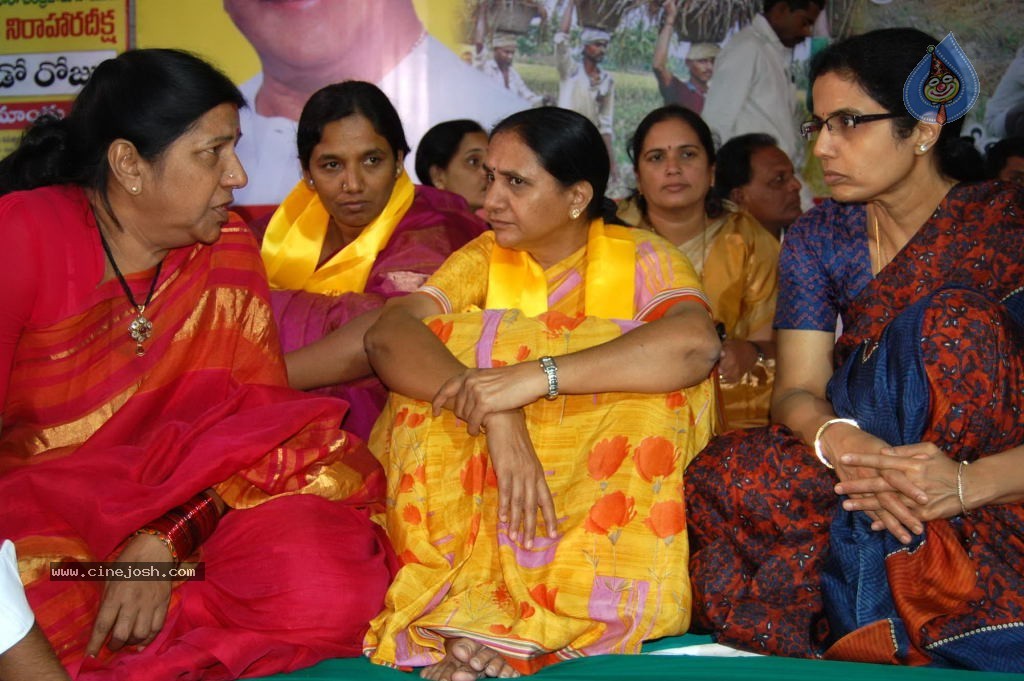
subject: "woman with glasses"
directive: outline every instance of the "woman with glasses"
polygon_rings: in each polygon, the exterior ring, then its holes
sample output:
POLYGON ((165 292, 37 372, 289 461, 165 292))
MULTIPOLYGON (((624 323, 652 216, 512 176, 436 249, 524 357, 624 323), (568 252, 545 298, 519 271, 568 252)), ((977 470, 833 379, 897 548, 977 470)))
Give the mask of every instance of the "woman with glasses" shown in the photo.
POLYGON ((776 318, 778 362, 770 428, 728 434, 713 441, 688 469, 686 491, 696 623, 714 631, 720 642, 772 654, 890 663, 1024 672, 1024 477, 1019 473, 1024 456, 1024 356, 1020 289, 1024 268, 1024 192, 1004 184, 960 184, 951 158, 962 122, 930 123, 912 118, 903 102, 904 82, 935 40, 913 29, 882 29, 830 46, 811 66, 814 117, 802 127, 822 165, 833 197, 793 223, 780 256, 780 293, 776 318), (842 317, 843 335, 835 342, 836 316, 842 317))

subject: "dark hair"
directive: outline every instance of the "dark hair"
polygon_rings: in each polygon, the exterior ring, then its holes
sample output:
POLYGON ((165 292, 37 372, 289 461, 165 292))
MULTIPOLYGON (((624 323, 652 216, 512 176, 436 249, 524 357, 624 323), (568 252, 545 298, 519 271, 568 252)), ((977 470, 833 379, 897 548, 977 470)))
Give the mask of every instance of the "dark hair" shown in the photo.
MULTIPOLYGON (((690 109, 677 104, 670 104, 655 109, 646 115, 637 127, 628 144, 627 153, 632 162, 634 170, 638 169, 639 162, 647 135, 656 124, 673 119, 678 120, 689 126, 696 134, 701 145, 707 156, 709 166, 716 164, 716 154, 713 135, 709 127, 699 114, 690 109)), ((713 191, 709 191, 705 199, 705 211, 711 217, 716 217, 722 213, 721 201, 713 191)), ((641 211, 646 213, 647 207, 646 199, 636 190, 634 197, 641 211)))
POLYGON ((1007 137, 988 146, 986 152, 986 167, 988 179, 996 179, 1011 157, 1019 157, 1024 158, 1024 137, 1007 137))
MULTIPOLYGON (((890 122, 897 137, 903 139, 909 137, 919 121, 909 113, 904 103, 903 94, 905 82, 918 63, 927 53, 928 48, 939 42, 924 32, 911 28, 890 28, 876 30, 853 36, 831 45, 813 59, 810 71, 810 81, 812 85, 817 78, 830 73, 852 80, 887 112, 903 114, 890 122)), ((943 174, 958 180, 967 179, 961 175, 959 152, 959 138, 963 122, 962 118, 943 124, 935 149, 940 170, 943 174)))
POLYGON ((772 7, 777 4, 784 3, 788 6, 791 11, 795 11, 804 9, 808 9, 811 4, 816 5, 820 10, 825 10, 826 0, 764 0, 763 8, 763 12, 768 13, 772 7))
POLYGON ((610 163, 604 141, 594 124, 584 116, 574 111, 556 107, 539 107, 514 113, 497 124, 490 135, 492 139, 500 133, 514 133, 536 154, 543 168, 564 186, 568 187, 579 181, 586 181, 591 185, 594 195, 587 207, 587 213, 591 220, 602 216, 603 200, 610 172, 610 163))
POLYGON ((777 147, 777 140, 769 134, 761 133, 749 133, 734 137, 719 148, 715 170, 715 185, 713 189, 720 199, 728 199, 734 189, 745 186, 751 181, 752 175, 751 158, 758 149, 777 147))
POLYGON ((141 49, 128 51, 99 64, 77 97, 67 118, 40 117, 25 132, 18 147, 0 163, 0 195, 13 191, 55 184, 73 184, 96 190, 105 208, 113 216, 107 193, 109 166, 106 156, 111 143, 118 138, 130 141, 144 160, 153 161, 206 113, 217 106, 227 103, 242 107, 247 104, 236 86, 221 72, 195 55, 173 49, 141 49))
POLYGON ((430 168, 435 166, 446 169, 451 162, 464 137, 468 134, 475 133, 486 133, 482 126, 473 120, 465 119, 459 119, 442 122, 430 128, 420 141, 416 153, 415 170, 421 184, 434 186, 430 176, 430 168))
POLYGON ((297 137, 298 156, 302 167, 307 170, 313 149, 321 140, 324 127, 330 123, 355 114, 361 115, 369 121, 377 134, 384 138, 390 145, 396 160, 400 151, 406 155, 410 151, 399 115, 386 95, 376 85, 361 81, 346 81, 325 86, 313 94, 303 107, 298 124, 297 137))

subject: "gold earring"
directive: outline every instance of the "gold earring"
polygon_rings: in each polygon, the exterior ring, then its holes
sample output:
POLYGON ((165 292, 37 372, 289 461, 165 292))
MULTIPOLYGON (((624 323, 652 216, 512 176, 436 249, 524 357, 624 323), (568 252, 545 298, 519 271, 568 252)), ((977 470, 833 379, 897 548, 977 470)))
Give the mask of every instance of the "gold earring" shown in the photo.
POLYGON ((572 208, 570 212, 570 217, 575 220, 576 219, 580 216, 581 212, 582 211, 578 208, 572 208))
POLYGON ((397 166, 396 169, 395 173, 395 177, 396 179, 401 176, 402 172, 402 166, 397 166))
POLYGON ((928 145, 923 143, 919 145, 919 151, 923 153, 928 150, 928 145))
POLYGON ((137 186, 133 186, 129 189, 132 194, 136 194, 139 192, 139 188, 137 186))

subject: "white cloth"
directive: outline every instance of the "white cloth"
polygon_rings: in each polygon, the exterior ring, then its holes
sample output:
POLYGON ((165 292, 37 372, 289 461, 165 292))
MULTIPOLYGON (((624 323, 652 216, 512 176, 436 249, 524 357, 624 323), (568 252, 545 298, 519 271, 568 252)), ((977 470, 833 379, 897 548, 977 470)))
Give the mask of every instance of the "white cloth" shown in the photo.
POLYGON ((29 606, 19 574, 16 552, 13 542, 5 539, 0 550, 0 655, 7 651, 27 635, 35 621, 33 612, 29 606))
MULTIPOLYGON (((529 106, 524 99, 492 82, 489 78, 463 61, 435 38, 428 35, 377 84, 389 97, 399 114, 408 143, 414 150, 406 158, 406 169, 414 173, 415 147, 429 128, 442 121, 465 118, 474 119, 488 129, 506 116, 529 106)), ((240 86, 250 106, 240 112, 240 123, 243 136, 238 145, 238 155, 249 177, 248 186, 235 192, 235 201, 241 205, 272 205, 280 203, 302 175, 296 148, 297 122, 283 117, 267 117, 254 112, 255 96, 262 83, 262 73, 240 86)))
POLYGON ((795 87, 791 76, 792 50, 783 45, 764 16, 758 14, 749 25, 737 33, 727 42, 718 55, 702 114, 703 118, 718 135, 721 144, 736 136, 749 133, 767 133, 776 138, 779 147, 800 167, 803 156, 803 143, 798 133, 801 108, 798 104, 795 87))
POLYGON ((602 135, 611 135, 613 130, 614 104, 614 80, 608 71, 600 68, 598 82, 592 82, 581 61, 573 56, 568 34, 557 32, 554 37, 556 61, 560 80, 558 105, 563 108, 574 110, 591 120, 602 135))
POLYGON ((505 77, 495 60, 491 58, 483 62, 479 69, 501 87, 506 89, 527 102, 532 106, 539 106, 543 100, 543 96, 532 91, 522 78, 514 66, 509 65, 508 76, 508 87, 505 86, 505 77))
POLYGON ((1018 105, 1024 103, 1024 47, 1020 47, 1014 60, 1010 63, 993 92, 986 105, 985 122, 990 133, 997 138, 1006 137, 1006 115, 1009 110, 1018 105))
POLYGON ((690 656, 713 657, 757 657, 762 656, 756 653, 731 648, 720 644, 712 643, 681 646, 653 651, 647 654, 651 655, 668 656, 690 656))

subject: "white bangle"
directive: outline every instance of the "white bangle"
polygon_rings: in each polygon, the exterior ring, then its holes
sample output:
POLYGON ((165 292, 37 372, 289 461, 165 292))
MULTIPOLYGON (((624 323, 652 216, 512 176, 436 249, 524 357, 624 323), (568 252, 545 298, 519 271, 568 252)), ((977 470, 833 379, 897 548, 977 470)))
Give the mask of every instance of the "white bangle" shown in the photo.
POLYGON ((854 419, 840 418, 833 418, 823 423, 819 428, 816 433, 813 444, 815 453, 818 459, 829 469, 834 469, 834 465, 828 460, 824 454, 822 447, 822 437, 825 430, 830 426, 837 423, 844 423, 859 429, 859 425, 854 419))

